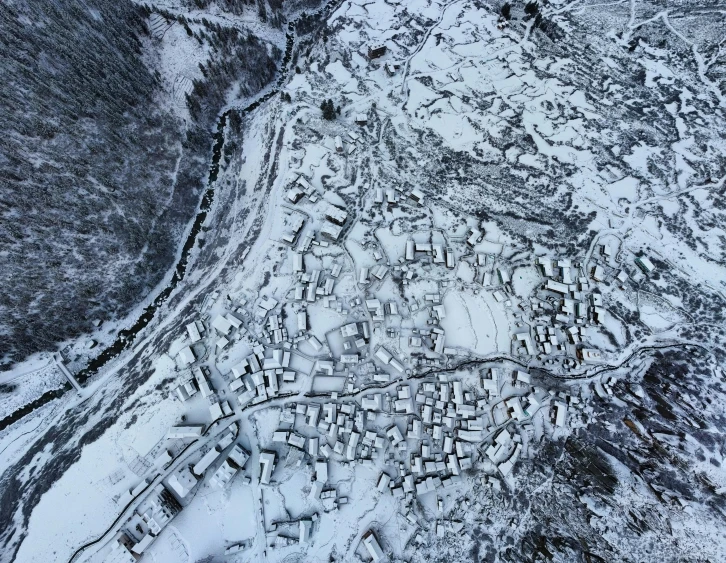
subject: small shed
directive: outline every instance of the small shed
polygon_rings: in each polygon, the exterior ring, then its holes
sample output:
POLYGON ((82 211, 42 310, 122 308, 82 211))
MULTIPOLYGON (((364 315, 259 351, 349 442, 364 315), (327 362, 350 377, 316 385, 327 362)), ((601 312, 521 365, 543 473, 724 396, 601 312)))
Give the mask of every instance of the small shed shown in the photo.
POLYGON ((188 365, 194 363, 195 359, 196 359, 194 354, 192 350, 188 345, 179 351, 179 357, 183 365, 188 365))
POLYGON ((372 530, 370 530, 363 535, 363 543, 372 559, 373 562, 376 563, 383 560, 384 554, 376 537, 372 530))
POLYGON ((378 58, 384 55, 387 51, 387 47, 383 44, 373 44, 368 46, 368 58, 371 59, 378 58))

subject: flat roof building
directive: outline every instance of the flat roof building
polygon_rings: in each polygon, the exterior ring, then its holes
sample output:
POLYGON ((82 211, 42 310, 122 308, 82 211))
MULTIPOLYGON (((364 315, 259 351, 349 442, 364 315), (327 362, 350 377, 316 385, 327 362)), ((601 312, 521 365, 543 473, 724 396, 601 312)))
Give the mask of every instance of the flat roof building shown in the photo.
POLYGON ((210 450, 194 465, 193 469, 194 475, 201 476, 217 459, 220 456, 221 452, 217 446, 216 446, 210 450))
POLYGON ((557 401, 553 404, 556 412, 555 417, 555 425, 558 427, 562 427, 565 425, 567 412, 567 405, 562 401, 557 401))
POLYGON ((303 254, 299 252, 294 252, 292 255, 292 264, 294 273, 299 273, 304 272, 304 267, 303 254))
POLYGON ((260 484, 269 484, 271 480, 272 473, 274 469, 275 461, 275 453, 273 452, 265 451, 260 454, 259 462, 261 466, 260 479, 260 484))
POLYGON ((368 46, 368 58, 371 59, 378 58, 382 56, 386 53, 387 49, 386 45, 380 44, 373 44, 368 46))
POLYGON ((413 240, 410 239, 406 241, 405 256, 405 260, 410 261, 414 260, 414 255, 415 257, 414 250, 415 248, 413 240))
POLYGON ((368 530, 363 536, 363 543, 372 559, 373 562, 376 563, 383 560, 384 554, 376 537, 372 530, 368 530))
POLYGON ((297 320, 297 327, 298 331, 302 332, 307 330, 307 314, 305 310, 303 310, 298 312, 296 316, 297 320))
POLYGON ((191 347, 187 346, 180 350, 178 354, 182 365, 189 365, 193 363, 196 359, 191 347))
POLYGON ((453 249, 447 246, 446 251, 446 264, 447 268, 452 269, 453 269, 455 265, 455 261, 453 251, 453 249))
POLYGON ((644 256, 645 257, 639 257, 635 259, 636 265, 646 274, 650 273, 655 270, 655 266, 652 263, 648 258, 644 256))
POLYGON ((322 235, 333 240, 338 240, 342 231, 342 226, 334 224, 330 222, 325 222, 323 226, 320 231, 321 235, 322 235))
POLYGON ((543 272, 545 276, 550 277, 554 275, 553 264, 551 259, 546 257, 537 257, 537 264, 541 267, 543 272))
POLYGON ((565 295, 569 293, 569 289, 568 285, 552 280, 548 279, 545 286, 545 289, 559 293, 565 295))
POLYGON ((197 485, 198 481, 191 471, 188 467, 183 467, 172 475, 168 480, 168 484, 172 491, 176 493, 181 498, 185 498, 193 488, 197 485))
POLYGON ((187 331, 188 332, 191 344, 198 342, 201 338, 200 332, 198 327, 196 321, 186 325, 187 331))
POLYGON ((391 480, 390 476, 385 473, 381 473, 377 485, 377 489, 381 492, 385 492, 389 488, 389 484, 391 480))
POLYGON ((328 220, 334 223, 339 225, 343 225, 347 219, 348 213, 344 210, 331 204, 329 204, 326 210, 325 215, 328 220))
POLYGON ((187 425, 185 426, 174 426, 167 432, 167 438, 172 439, 199 438, 202 434, 204 429, 204 425, 187 425))
POLYGON ((299 521, 299 544, 307 544, 310 540, 311 533, 312 529, 312 520, 308 519, 304 519, 299 521))
POLYGON ((221 315, 217 315, 212 322, 212 327, 223 335, 227 335, 231 330, 233 326, 231 322, 228 319, 221 315))

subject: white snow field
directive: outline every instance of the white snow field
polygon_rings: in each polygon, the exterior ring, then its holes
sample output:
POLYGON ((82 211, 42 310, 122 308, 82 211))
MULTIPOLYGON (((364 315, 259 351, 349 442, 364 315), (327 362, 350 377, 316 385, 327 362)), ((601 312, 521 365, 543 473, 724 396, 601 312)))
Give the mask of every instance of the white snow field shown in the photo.
MULTIPOLYGON (((492 4, 468 1, 343 1, 328 18, 325 40, 316 43, 281 88, 291 102, 274 97, 246 116, 239 146, 220 173, 202 247, 195 249, 187 278, 132 350, 115 360, 77 396, 45 408, 0 433, 4 470, 71 412, 79 425, 33 458, 22 478, 78 453, 30 509, 27 526, 16 513, 17 562, 76 561, 149 561, 499 561, 516 545, 535 552, 534 525, 570 495, 579 508, 557 512, 564 523, 579 514, 597 534, 592 560, 724 560, 724 538, 710 511, 726 487, 715 425, 723 406, 701 406, 693 389, 668 406, 645 398, 663 353, 695 353, 703 388, 716 389, 726 281, 724 262, 724 96, 710 70, 726 52, 722 39, 705 57, 706 41, 668 11, 638 13, 639 3, 548 2, 539 7, 544 26, 514 4, 508 24, 492 4), (628 461, 653 458, 697 473, 704 488, 697 493, 624 463, 613 445, 625 435, 651 453, 628 446, 628 461), (630 413, 649 406, 665 420, 687 419, 682 432, 653 429, 630 413), (587 449, 576 444, 599 440, 581 466, 567 462, 587 449), (329 98, 341 111, 325 120, 319 105, 329 98), (369 46, 386 45, 385 55, 369 59, 369 46), (104 420, 103 432, 87 440, 82 437, 104 420), (234 461, 237 445, 250 459, 234 461), (599 470, 580 482, 586 467, 599 470)), ((583 548, 567 541, 555 561, 579 561, 583 548)), ((164 78, 191 70, 172 60, 164 78)), ((163 56, 175 60, 172 43, 163 56)))

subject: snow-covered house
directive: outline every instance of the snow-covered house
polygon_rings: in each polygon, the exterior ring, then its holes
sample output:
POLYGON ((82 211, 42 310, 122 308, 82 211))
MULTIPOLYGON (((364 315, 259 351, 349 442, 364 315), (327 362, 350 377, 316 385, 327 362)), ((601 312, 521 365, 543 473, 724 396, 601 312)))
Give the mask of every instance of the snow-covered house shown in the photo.
POLYGON ((191 345, 201 340, 201 337, 198 320, 193 322, 186 325, 186 326, 190 341, 191 345))
POLYGON ((373 44, 368 46, 368 58, 371 59, 378 58, 382 56, 386 53, 387 49, 386 45, 380 44, 373 44))
POLYGON ((260 479, 260 484, 269 484, 271 480, 272 473, 274 469, 275 461, 275 452, 265 451, 260 454, 259 462, 261 466, 260 479))
POLYGON ((197 485, 199 481, 189 468, 185 466, 173 474, 168 478, 168 485, 173 492, 176 493, 179 498, 185 498, 189 493, 197 485))
POLYGON ((181 362, 183 366, 189 365, 195 362, 196 358, 194 353, 190 347, 186 346, 179 351, 178 355, 181 362))
POLYGON ((634 260, 636 264, 644 273, 648 274, 654 271, 656 267, 652 263, 647 257, 643 256, 644 257, 639 257, 634 260))
POLYGON ((373 531, 369 529, 363 536, 363 543, 372 559, 373 563, 379 563, 377 562, 382 561, 385 555, 373 531))
POLYGON ((424 200, 424 196, 423 192, 419 189, 414 189, 409 193, 409 198, 420 205, 423 205, 424 200))

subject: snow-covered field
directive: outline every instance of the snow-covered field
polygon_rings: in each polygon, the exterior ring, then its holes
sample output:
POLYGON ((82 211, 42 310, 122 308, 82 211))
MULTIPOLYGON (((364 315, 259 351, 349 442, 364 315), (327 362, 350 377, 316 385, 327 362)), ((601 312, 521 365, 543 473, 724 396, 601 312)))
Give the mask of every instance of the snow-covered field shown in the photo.
MULTIPOLYGON (((66 396, 0 433, 4 483, 31 485, 4 513, 11 547, 0 561, 66 561, 86 542, 95 541, 75 561, 111 561, 118 532, 139 543, 145 532, 128 522, 153 489, 201 460, 230 429, 250 457, 224 487, 214 483, 232 440, 185 497, 174 492, 180 511, 143 553, 148 561, 371 561, 364 539, 371 530, 388 560, 710 560, 726 558, 720 522, 726 479, 722 466, 724 295, 724 98, 717 81, 726 48, 712 21, 695 28, 691 18, 710 18, 687 7, 660 10, 637 3, 546 2, 529 16, 513 4, 511 21, 500 17, 498 6, 467 1, 387 3, 343 1, 327 21, 326 38, 295 60, 299 69, 281 89, 291 102, 274 97, 245 118, 244 132, 221 173, 201 247, 194 250, 187 278, 133 349, 108 366, 78 397, 66 396), (187 440, 166 438, 170 426, 205 424, 205 435, 187 440), (319 104, 329 98, 340 111, 324 120, 319 104), (261 460, 272 453, 276 464, 267 483, 261 460), (203 330, 195 343, 186 327, 195 320, 203 330), (176 389, 188 382, 195 395, 184 401, 176 389), (384 56, 369 59, 368 47, 387 46, 384 56)), ((9 413, 26 397, 66 383, 54 373, 37 384, 35 365, 16 370, 18 390, 0 396, 9 413)), ((164 79, 197 72, 174 55, 186 39, 174 25, 165 31, 164 79)))

